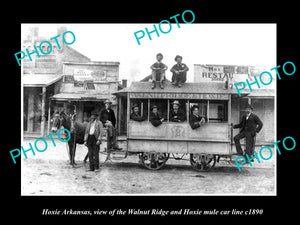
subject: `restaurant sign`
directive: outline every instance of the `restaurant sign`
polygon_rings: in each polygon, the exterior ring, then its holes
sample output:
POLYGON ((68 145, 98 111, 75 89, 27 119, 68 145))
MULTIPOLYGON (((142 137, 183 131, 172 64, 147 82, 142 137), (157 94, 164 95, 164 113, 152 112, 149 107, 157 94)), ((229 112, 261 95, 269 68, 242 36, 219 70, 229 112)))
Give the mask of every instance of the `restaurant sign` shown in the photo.
POLYGON ((137 93, 131 92, 129 95, 130 98, 134 98, 153 99, 210 99, 223 100, 227 100, 229 99, 229 95, 227 94, 207 93, 155 93, 149 92, 137 93))
POLYGON ((226 65, 216 65, 198 64, 194 64, 194 82, 219 82, 223 83, 223 82, 228 80, 230 83, 234 83, 242 81, 244 81, 247 79, 250 81, 254 81, 254 76, 259 76, 262 72, 266 70, 266 67, 258 66, 248 66, 226 65))

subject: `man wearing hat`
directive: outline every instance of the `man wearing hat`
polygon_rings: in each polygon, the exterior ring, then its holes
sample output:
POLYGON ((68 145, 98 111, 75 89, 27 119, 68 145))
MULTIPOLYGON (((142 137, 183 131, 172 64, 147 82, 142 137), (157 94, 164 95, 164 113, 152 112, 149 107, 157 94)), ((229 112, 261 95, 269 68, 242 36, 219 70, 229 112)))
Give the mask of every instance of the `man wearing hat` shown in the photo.
POLYGON ((173 73, 172 78, 172 84, 175 86, 181 87, 182 85, 186 80, 186 76, 187 72, 189 69, 186 65, 187 64, 182 63, 182 56, 177 55, 175 58, 175 60, 177 63, 172 67, 170 71, 173 73))
POLYGON ((151 113, 150 111, 149 119, 152 125, 156 127, 157 127, 162 124, 162 123, 164 120, 158 112, 158 107, 155 105, 154 104, 151 108, 151 113))
POLYGON ((136 104, 134 104, 132 108, 132 112, 133 111, 130 116, 130 120, 131 118, 132 120, 140 122, 145 120, 145 119, 144 117, 140 115, 139 110, 139 106, 136 104))
POLYGON ((244 138, 246 138, 246 143, 245 154, 248 154, 248 156, 253 156, 255 144, 255 141, 256 133, 259 133, 263 126, 263 124, 259 117, 253 113, 253 107, 249 104, 248 104, 245 109, 246 114, 242 117, 241 122, 238 124, 233 126, 234 129, 239 128, 241 128, 240 133, 235 136, 234 138, 237 154, 242 155, 244 155, 241 147, 240 140, 244 138))
POLYGON ((184 111, 180 108, 180 104, 178 100, 174 100, 174 102, 172 104, 172 109, 170 110, 169 119, 170 121, 175 122, 181 122, 185 121, 185 115, 184 111))
POLYGON ((116 122, 116 118, 114 112, 111 108, 111 106, 112 102, 109 100, 104 100, 105 108, 101 110, 100 115, 100 120, 107 129, 108 135, 107 134, 108 140, 108 146, 109 150, 111 148, 118 150, 120 149, 117 145, 116 135, 115 126, 116 122))
POLYGON ((198 105, 194 105, 193 107, 192 105, 191 111, 191 115, 189 119, 189 123, 192 129, 195 129, 201 127, 205 122, 205 121, 204 117, 200 116, 199 113, 199 107, 198 105))
POLYGON ((163 58, 163 55, 160 53, 159 52, 156 56, 157 60, 157 62, 156 62, 150 67, 152 71, 152 81, 153 83, 151 88, 154 89, 156 86, 156 81, 159 81, 160 88, 162 89, 164 88, 163 83, 163 82, 165 79, 165 71, 166 71, 168 67, 163 63, 161 62, 163 58))
POLYGON ((89 167, 89 171, 99 170, 99 153, 100 147, 103 131, 103 127, 102 123, 98 120, 97 119, 98 115, 96 112, 92 112, 92 114, 90 118, 90 122, 88 123, 85 131, 84 140, 84 144, 88 147, 89 167))

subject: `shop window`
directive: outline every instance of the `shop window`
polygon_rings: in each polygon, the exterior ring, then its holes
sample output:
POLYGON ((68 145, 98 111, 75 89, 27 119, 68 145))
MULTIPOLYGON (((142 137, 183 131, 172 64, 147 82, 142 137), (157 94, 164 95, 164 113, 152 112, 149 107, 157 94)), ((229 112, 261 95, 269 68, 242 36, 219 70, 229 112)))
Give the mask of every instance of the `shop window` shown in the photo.
POLYGON ((93 80, 85 80, 84 83, 84 89, 87 90, 94 90, 95 88, 95 84, 94 86, 93 80))

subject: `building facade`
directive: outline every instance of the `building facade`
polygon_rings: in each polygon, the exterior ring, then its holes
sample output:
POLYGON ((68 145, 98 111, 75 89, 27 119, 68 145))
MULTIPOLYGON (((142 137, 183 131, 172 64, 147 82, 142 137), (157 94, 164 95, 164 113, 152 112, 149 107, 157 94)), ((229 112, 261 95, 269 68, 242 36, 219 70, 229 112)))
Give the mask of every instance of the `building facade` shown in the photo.
MULTIPOLYGON (((247 84, 246 87, 243 91, 249 93, 242 96, 236 95, 232 97, 232 119, 234 124, 238 124, 244 114, 244 109, 247 104, 251 104, 254 108, 254 112, 262 121, 264 125, 263 128, 256 139, 256 145, 268 145, 275 141, 275 132, 276 128, 275 123, 275 112, 276 74, 272 72, 272 76, 273 82, 268 85, 260 85, 260 89, 257 84, 251 85, 252 90, 251 92, 247 84)), ((221 65, 216 65, 194 64, 194 81, 198 83, 205 82, 220 83, 224 83, 224 88, 228 88, 235 90, 234 84, 238 82, 246 82, 246 78, 251 83, 255 82, 254 77, 255 75, 259 81, 259 75, 264 71, 270 72, 269 68, 258 66, 221 65), (228 86, 225 87, 225 83, 228 78, 228 86)), ((264 83, 268 83, 268 76, 262 78, 264 83)), ((236 135, 240 130, 235 128, 232 135, 236 135)))
MULTIPOLYGON (((111 93, 118 90, 119 68, 119 63, 111 62, 93 62, 87 57, 66 44, 61 40, 59 41, 60 49, 57 45, 56 41, 52 40, 52 51, 49 55, 39 54, 39 58, 36 53, 31 54, 32 61, 27 56, 21 61, 22 75, 22 84, 23 88, 22 93, 23 106, 22 115, 24 136, 43 136, 49 132, 52 115, 56 109, 72 112, 76 106, 80 121, 85 121, 92 109, 103 107, 103 100, 107 98, 113 101, 114 99, 111 93)), ((34 46, 39 47, 41 42, 48 40, 56 34, 49 35, 49 37, 40 37, 38 27, 30 27, 27 32, 23 35, 22 42, 22 51, 28 50, 29 54, 34 51, 34 46)), ((61 35, 67 31, 67 27, 58 27, 56 35, 61 35)), ((41 46, 43 52, 49 52, 49 46, 46 43, 41 46)))
POLYGON ((100 112, 104 105, 104 100, 109 99, 112 103, 112 109, 116 111, 116 98, 112 94, 120 88, 119 81, 119 62, 91 62, 85 63, 65 62, 63 66, 63 77, 61 81, 57 83, 58 92, 51 97, 51 103, 53 110, 65 111, 68 114, 72 114, 76 112, 77 117, 75 118, 80 122, 87 122, 90 116, 92 111, 100 112))

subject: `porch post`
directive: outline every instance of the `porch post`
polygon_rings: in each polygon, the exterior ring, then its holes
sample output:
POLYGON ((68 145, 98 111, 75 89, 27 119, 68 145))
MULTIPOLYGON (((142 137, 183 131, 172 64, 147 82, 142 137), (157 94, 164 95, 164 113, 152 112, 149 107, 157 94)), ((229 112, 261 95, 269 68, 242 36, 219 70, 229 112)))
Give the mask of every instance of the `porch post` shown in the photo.
POLYGON ((48 113, 48 133, 50 134, 51 129, 50 131, 51 127, 50 129, 51 123, 50 124, 51 120, 51 104, 52 102, 50 98, 49 102, 48 113))
POLYGON ((45 119, 46 121, 45 114, 45 108, 46 92, 46 88, 44 85, 42 88, 42 110, 41 115, 42 113, 41 118, 41 135, 44 136, 45 136, 45 119))

